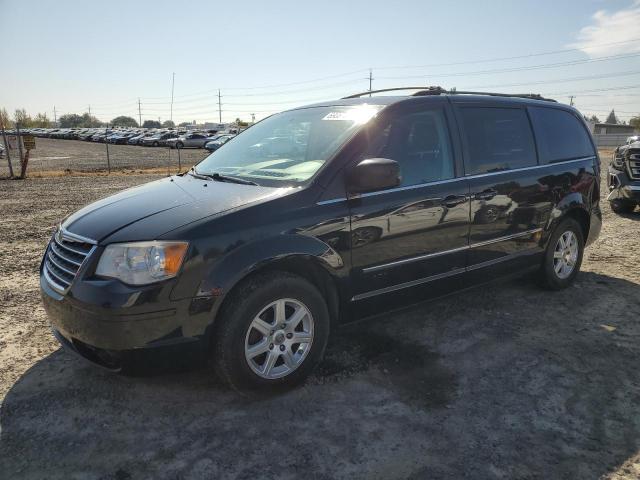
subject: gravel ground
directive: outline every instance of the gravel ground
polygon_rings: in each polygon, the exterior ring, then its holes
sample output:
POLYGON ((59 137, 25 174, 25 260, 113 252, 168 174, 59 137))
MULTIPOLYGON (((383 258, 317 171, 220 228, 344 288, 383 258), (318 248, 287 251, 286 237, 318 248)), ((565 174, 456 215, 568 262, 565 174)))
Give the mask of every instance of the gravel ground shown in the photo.
POLYGON ((572 288, 556 294, 540 290, 528 279, 478 289, 346 328, 336 338, 318 372, 304 386, 287 393, 248 400, 222 388, 206 370, 154 374, 136 378, 114 375, 89 366, 61 350, 51 336, 38 293, 38 265, 53 224, 67 213, 92 200, 158 177, 113 175, 80 178, 71 176, 0 182, 0 403, 0 478, 128 479, 149 478, 364 478, 368 479, 423 478, 525 479, 590 478, 634 479, 640 477, 640 325, 640 213, 617 217, 604 204, 605 224, 599 240, 587 250, 581 274, 572 288))
MULTIPOLYGON (((181 149, 180 154, 180 164, 178 160, 178 151, 167 147, 151 147, 120 145, 108 145, 109 157, 107 161, 107 146, 102 143, 98 143, 74 140, 65 140, 41 138, 36 138, 36 149, 30 152, 28 171, 32 176, 49 175, 57 173, 107 171, 109 165, 112 170, 132 170, 159 169, 168 170, 172 173, 176 173, 180 167, 191 166, 206 156, 208 152, 202 149, 181 149)), ((7 177, 9 172, 6 158, 1 158, 0 163, 0 178, 7 177)), ((12 153, 11 158, 15 174, 19 172, 19 163, 17 154, 12 153)))

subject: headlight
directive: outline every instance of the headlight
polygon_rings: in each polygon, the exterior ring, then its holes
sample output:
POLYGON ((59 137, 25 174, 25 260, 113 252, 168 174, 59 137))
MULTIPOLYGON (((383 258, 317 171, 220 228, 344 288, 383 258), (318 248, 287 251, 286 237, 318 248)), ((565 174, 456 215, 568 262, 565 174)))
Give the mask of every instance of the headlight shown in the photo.
POLYGON ((624 168, 624 154, 620 154, 616 151, 613 155, 613 160, 612 164, 616 169, 621 170, 624 168))
POLYGON ((187 242, 150 241, 146 242, 125 243, 108 245, 101 256, 96 272, 98 276, 116 278, 127 284, 138 285, 148 284, 174 277, 178 272, 182 264, 188 246, 187 242))

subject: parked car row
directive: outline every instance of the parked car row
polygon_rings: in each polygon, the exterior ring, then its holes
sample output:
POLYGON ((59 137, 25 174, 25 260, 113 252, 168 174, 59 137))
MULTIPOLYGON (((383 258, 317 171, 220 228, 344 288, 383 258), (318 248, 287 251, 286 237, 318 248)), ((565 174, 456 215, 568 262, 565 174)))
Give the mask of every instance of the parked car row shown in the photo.
MULTIPOLYGON (((232 130, 221 134, 214 130, 200 131, 191 131, 175 129, 112 128, 32 128, 20 130, 22 134, 28 134, 44 138, 75 140, 115 144, 122 144, 159 147, 157 146, 168 146, 172 148, 205 148, 210 151, 214 151, 236 135, 236 131, 232 130)), ((6 133, 13 134, 17 132, 11 130, 6 133)))

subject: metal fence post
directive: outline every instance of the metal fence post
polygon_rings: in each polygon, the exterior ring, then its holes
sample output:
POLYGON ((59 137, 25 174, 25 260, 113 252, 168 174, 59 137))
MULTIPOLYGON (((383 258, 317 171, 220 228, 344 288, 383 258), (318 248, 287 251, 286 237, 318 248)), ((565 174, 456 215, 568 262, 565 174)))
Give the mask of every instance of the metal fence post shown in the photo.
POLYGON ((111 170, 110 166, 110 162, 109 147, 107 139, 108 135, 108 123, 105 128, 105 141, 106 149, 107 161, 108 173, 109 175, 111 170))
POLYGON ((2 136, 8 163, 9 171, 9 175, 11 179, 14 175, 12 165, 10 157, 9 145, 7 141, 5 129, 4 124, 4 122, 1 122, 0 124, 2 136))
POLYGON ((178 173, 181 173, 181 163, 180 148, 177 148, 178 158, 178 173))

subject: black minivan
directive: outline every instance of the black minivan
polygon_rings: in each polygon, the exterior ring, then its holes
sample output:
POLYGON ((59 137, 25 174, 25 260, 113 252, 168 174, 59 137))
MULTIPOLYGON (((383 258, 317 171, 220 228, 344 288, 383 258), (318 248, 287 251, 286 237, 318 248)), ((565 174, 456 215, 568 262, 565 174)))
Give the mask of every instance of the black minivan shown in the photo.
POLYGON ((553 290, 569 286, 579 271, 585 245, 594 241, 601 228, 599 159, 587 126, 576 109, 533 95, 476 94, 431 88, 406 96, 355 96, 277 113, 251 127, 185 173, 145 184, 93 203, 63 220, 48 246, 41 265, 41 292, 55 335, 61 344, 95 363, 116 371, 127 367, 141 352, 164 351, 178 356, 193 348, 207 354, 222 380, 241 390, 296 383, 304 379, 322 358, 331 330, 345 322, 375 315, 509 275, 535 271, 543 285, 553 290))

